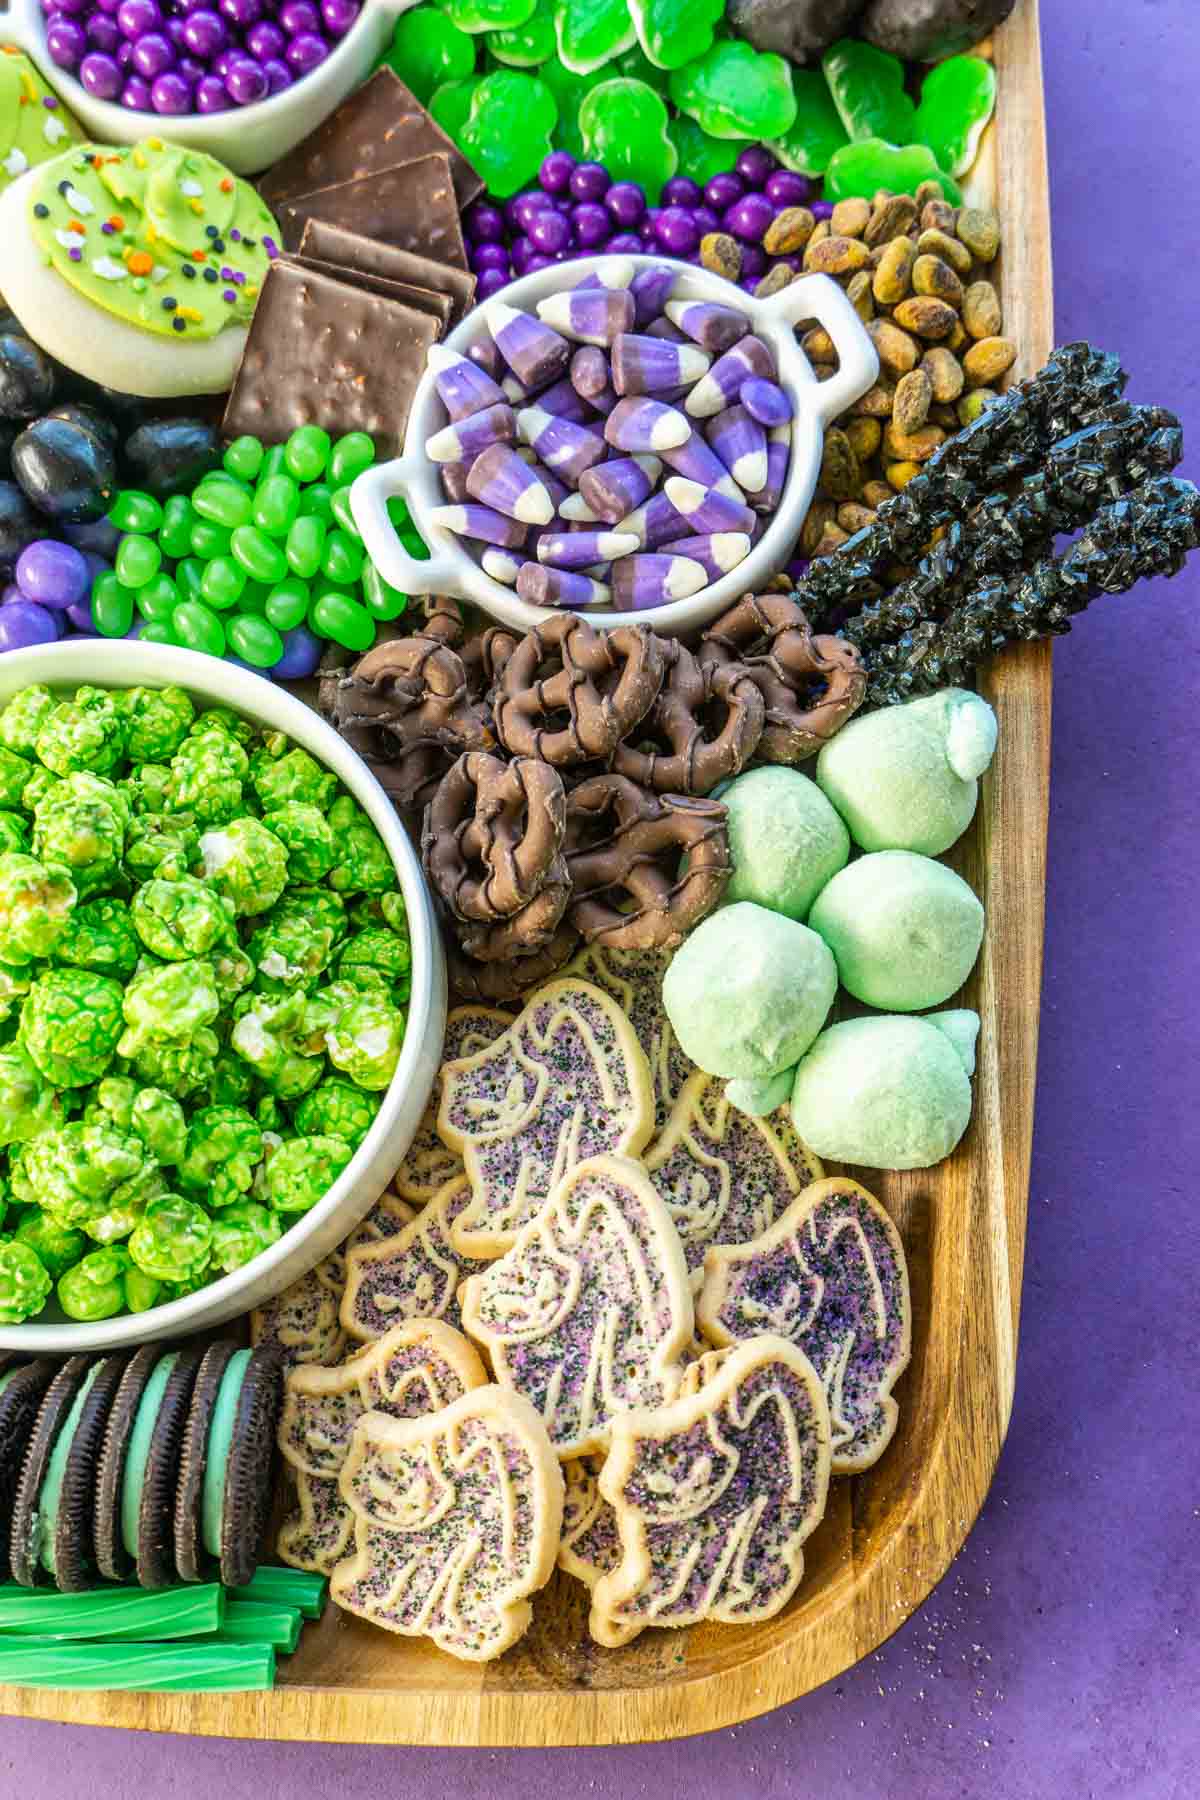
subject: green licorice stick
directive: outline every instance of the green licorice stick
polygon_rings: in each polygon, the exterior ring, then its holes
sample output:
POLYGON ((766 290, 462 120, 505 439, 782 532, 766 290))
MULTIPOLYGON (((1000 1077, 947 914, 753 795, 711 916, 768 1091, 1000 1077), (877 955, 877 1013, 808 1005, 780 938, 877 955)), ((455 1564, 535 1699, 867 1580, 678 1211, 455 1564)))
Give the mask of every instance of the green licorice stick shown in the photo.
POLYGON ((207 1635, 222 1629, 225 1611, 225 1591, 216 1583, 157 1590, 114 1588, 78 1593, 61 1593, 9 1585, 0 1586, 0 1640, 9 1635, 76 1641, 97 1640, 168 1640, 207 1635))
POLYGON ((189 1692, 211 1692, 267 1689, 274 1685, 275 1653, 271 1645, 212 1642, 198 1643, 90 1643, 82 1645, 9 1639, 0 1642, 0 1684, 53 1689, 189 1692))
POLYGON ((289 1654, 295 1651, 304 1620, 298 1608, 266 1605, 241 1600, 230 1600, 226 1603, 224 1619, 216 1636, 218 1642, 257 1644, 268 1644, 281 1653, 289 1654))
POLYGON ((227 1590, 229 1600, 243 1600, 271 1605, 280 1605, 298 1608, 306 1618, 318 1619, 323 1609, 328 1582, 326 1577, 284 1566, 259 1565, 248 1585, 227 1590))

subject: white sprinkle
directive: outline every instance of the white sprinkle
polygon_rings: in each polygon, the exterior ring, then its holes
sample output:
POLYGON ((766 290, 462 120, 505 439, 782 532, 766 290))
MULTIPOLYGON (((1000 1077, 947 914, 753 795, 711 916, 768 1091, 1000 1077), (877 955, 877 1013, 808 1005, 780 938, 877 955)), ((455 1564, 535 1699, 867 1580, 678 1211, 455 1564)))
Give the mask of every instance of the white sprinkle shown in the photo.
POLYGON ((204 190, 202 184, 194 180, 182 179, 179 183, 180 192, 188 197, 202 197, 204 190))
POLYGON ((79 247, 80 243, 79 234, 63 229, 55 229, 54 234, 55 240, 64 248, 70 250, 79 247))
POLYGON ((64 197, 69 207, 81 216, 91 215, 95 209, 91 201, 82 193, 72 185, 68 185, 65 190, 64 197))
POLYGON ((28 160, 23 151, 18 147, 14 146, 3 160, 3 167, 7 175, 14 178, 27 170, 29 166, 28 160))
POLYGON ((94 273, 102 279, 110 281, 117 281, 125 279, 128 272, 124 264, 106 256, 93 258, 91 266, 94 273))
POLYGON ((48 113, 43 122, 43 137, 47 143, 56 144, 67 138, 69 134, 66 126, 62 120, 52 113, 48 113))

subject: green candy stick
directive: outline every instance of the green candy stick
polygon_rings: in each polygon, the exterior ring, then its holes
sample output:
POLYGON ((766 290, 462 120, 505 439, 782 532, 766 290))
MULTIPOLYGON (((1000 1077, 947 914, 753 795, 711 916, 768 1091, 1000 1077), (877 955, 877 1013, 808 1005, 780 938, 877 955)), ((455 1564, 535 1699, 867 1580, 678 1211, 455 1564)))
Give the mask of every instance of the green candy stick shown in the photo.
POLYGON ((304 1617, 297 1607, 269 1606, 252 1602, 231 1600, 226 1603, 224 1619, 216 1636, 217 1642, 268 1645, 283 1654, 291 1654, 297 1647, 304 1617))
POLYGON ((205 1643, 89 1643, 82 1645, 24 1639, 0 1641, 0 1685, 97 1691, 218 1692, 261 1690, 274 1686, 275 1652, 271 1645, 215 1642, 205 1643))
POLYGON ((47 1642, 59 1639, 80 1642, 92 1640, 168 1640, 204 1636, 222 1630, 227 1615, 223 1588, 214 1583, 157 1590, 104 1588, 78 1593, 61 1593, 51 1590, 33 1590, 13 1584, 0 1587, 0 1638, 33 1636, 47 1642))
POLYGON ((324 1576, 277 1565, 259 1565, 248 1585, 228 1589, 229 1600, 243 1600, 271 1606, 296 1607, 306 1618, 315 1619, 320 1617, 324 1607, 328 1583, 324 1576))

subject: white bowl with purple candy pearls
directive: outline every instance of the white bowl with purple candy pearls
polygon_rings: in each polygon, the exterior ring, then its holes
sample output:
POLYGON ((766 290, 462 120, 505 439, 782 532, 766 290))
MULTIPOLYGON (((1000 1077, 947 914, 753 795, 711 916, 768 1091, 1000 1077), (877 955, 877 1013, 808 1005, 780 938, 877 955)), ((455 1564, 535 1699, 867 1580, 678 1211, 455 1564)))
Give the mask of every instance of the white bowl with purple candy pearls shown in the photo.
MULTIPOLYGON (((320 57, 318 44, 307 45, 289 67, 279 57, 249 58, 267 73, 266 97, 239 104, 231 96, 222 110, 195 110, 190 102, 182 108, 141 109, 95 94, 55 58, 48 42, 48 20, 40 0, 10 0, 0 15, 0 42, 24 51, 96 143, 108 144, 133 143, 155 135, 209 154, 240 176, 262 171, 288 153, 323 122, 341 101, 368 77, 389 42, 396 18, 419 0, 364 0, 351 24, 320 57), (274 91, 270 63, 280 63, 291 84, 274 91)), ((348 17, 352 9, 349 0, 340 0, 348 17)))
POLYGON ((432 353, 412 403, 402 456, 366 472, 352 487, 351 506, 373 562, 388 582, 405 592, 445 594, 471 603, 513 629, 527 630, 567 606, 600 628, 635 619, 663 632, 685 633, 703 626, 744 593, 760 588, 789 561, 819 474, 825 428, 877 379, 877 354, 843 290, 826 276, 804 276, 769 298, 755 299, 709 271, 660 257, 634 255, 565 263, 518 278, 470 314, 432 353), (839 367, 832 379, 819 383, 794 333, 798 321, 818 319, 836 346, 839 367), (388 500, 402 496, 430 555, 420 561, 406 551, 388 517, 388 500))

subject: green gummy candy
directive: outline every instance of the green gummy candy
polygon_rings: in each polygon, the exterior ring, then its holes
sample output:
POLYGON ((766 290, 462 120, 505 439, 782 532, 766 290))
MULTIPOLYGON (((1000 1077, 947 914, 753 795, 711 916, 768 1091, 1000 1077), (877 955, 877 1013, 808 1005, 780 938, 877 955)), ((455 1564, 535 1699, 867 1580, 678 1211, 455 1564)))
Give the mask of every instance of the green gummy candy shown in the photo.
POLYGON ((612 60, 607 72, 610 78, 620 75, 644 81, 665 96, 668 90, 670 71, 649 61, 639 42, 635 42, 630 48, 612 60))
POLYGON ((429 102, 429 111, 434 120, 455 142, 459 142, 470 115, 473 96, 483 78, 473 76, 468 78, 445 83, 435 91, 429 102))
POLYGON ((705 55, 672 73, 669 88, 670 98, 679 110, 692 116, 711 137, 771 140, 783 137, 795 123, 796 109, 790 65, 775 53, 759 53, 741 39, 715 42, 705 55))
POLYGON ((848 144, 834 154, 825 172, 824 198, 832 202, 853 197, 871 198, 880 188, 896 193, 914 193, 922 182, 935 179, 941 187, 944 197, 952 205, 961 205, 961 192, 952 178, 941 170, 932 151, 924 144, 894 145, 876 137, 848 144))
POLYGON ((542 161, 551 150, 551 134, 557 120, 557 107, 550 89, 540 80, 515 70, 500 69, 486 76, 473 91, 469 115, 458 140, 479 175, 493 195, 506 200, 535 178, 542 161))
POLYGON ((423 105, 427 106, 437 88, 447 82, 467 78, 475 69, 476 49, 473 38, 436 5, 422 5, 402 15, 396 22, 390 44, 382 59, 402 78, 423 105))
POLYGON ((879 137, 896 144, 905 144, 914 140, 915 105, 904 88, 904 66, 898 58, 861 40, 840 38, 823 53, 821 67, 845 129, 852 141, 879 137))
POLYGON ((694 120, 683 115, 669 118, 668 132, 677 152, 678 172, 704 187, 714 175, 732 170, 741 151, 749 146, 749 141, 711 138, 694 120))
POLYGON ((630 6, 626 0, 562 0, 556 15, 558 54, 564 66, 575 74, 588 74, 630 48, 637 39, 630 6))
MULTIPOLYGON (((524 23, 512 28, 490 31, 485 40, 488 51, 499 63, 518 67, 536 67, 554 55, 556 47, 555 10, 554 0, 536 0, 534 11, 524 23)), ((455 71, 461 75, 470 71, 455 71)))
POLYGON ((992 116, 996 100, 996 77, 992 65, 981 57, 955 56, 937 65, 924 79, 912 134, 915 140, 931 148, 941 168, 954 177, 965 174, 973 165, 983 131, 992 116))
POLYGON ((673 70, 704 55, 713 45, 715 28, 725 12, 724 0, 629 0, 629 7, 640 44, 649 60, 664 69, 673 70))
POLYGON ((679 157, 667 131, 668 114, 661 96, 646 84, 624 76, 601 83, 587 95, 579 111, 579 124, 586 157, 603 164, 615 180, 637 181, 651 205, 657 204, 663 184, 675 173, 679 157))
POLYGON ((556 103, 558 119, 553 136, 554 146, 567 151, 578 160, 583 160, 585 153, 579 126, 579 110, 588 93, 610 76, 601 71, 580 75, 567 68, 556 55, 543 62, 537 76, 550 91, 556 103))
POLYGON ((510 29, 526 22, 534 11, 535 0, 438 0, 441 8, 452 23, 465 33, 482 33, 497 29, 510 29))
POLYGON ((849 139, 824 77, 818 70, 795 69, 792 77, 797 109, 794 125, 784 136, 771 142, 768 146, 788 169, 809 177, 817 177, 824 173, 833 154, 846 145, 849 139))

